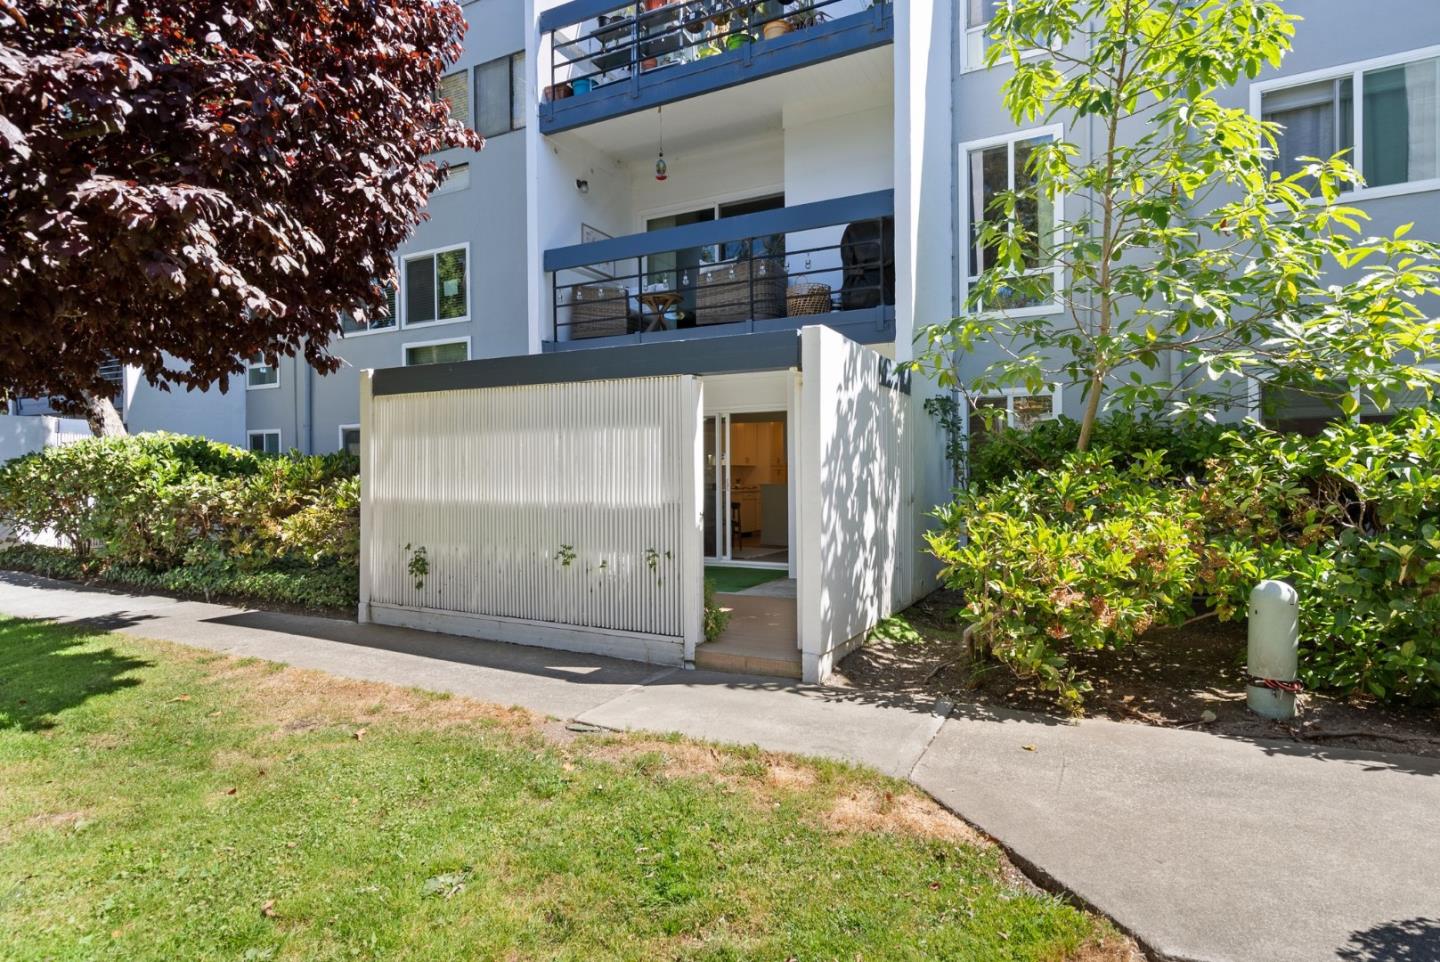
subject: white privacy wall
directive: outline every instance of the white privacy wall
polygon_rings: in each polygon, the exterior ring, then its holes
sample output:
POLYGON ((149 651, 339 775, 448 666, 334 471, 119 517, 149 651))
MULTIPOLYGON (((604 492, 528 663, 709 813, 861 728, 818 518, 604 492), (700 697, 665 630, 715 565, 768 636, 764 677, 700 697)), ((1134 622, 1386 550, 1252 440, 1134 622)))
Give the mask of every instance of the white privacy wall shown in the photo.
POLYGON ((688 661, 700 636, 702 614, 700 381, 684 376, 371 396, 369 376, 362 378, 362 540, 361 619, 675 665, 688 661), (408 571, 410 558, 423 545, 429 572, 418 579, 408 571))
POLYGON ((0 465, 11 459, 49 447, 54 447, 93 436, 85 420, 50 416, 0 415, 0 465))
POLYGON ((899 390, 893 362, 828 328, 815 326, 802 329, 802 390, 796 507, 800 558, 797 614, 804 680, 823 681, 840 657, 862 642, 864 633, 911 599, 906 596, 915 555, 914 532, 910 517, 913 479, 910 398, 899 390))

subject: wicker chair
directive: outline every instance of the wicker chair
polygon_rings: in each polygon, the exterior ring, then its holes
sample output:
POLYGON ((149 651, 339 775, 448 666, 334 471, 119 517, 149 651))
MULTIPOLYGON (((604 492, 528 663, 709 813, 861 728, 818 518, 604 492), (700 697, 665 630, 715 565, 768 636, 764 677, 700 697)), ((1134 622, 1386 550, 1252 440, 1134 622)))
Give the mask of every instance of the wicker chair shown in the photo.
POLYGON ((744 259, 715 267, 701 273, 696 294, 696 325, 701 326, 739 322, 744 320, 786 317, 786 299, 787 277, 783 261, 774 258, 744 259))
POLYGON ((626 287, 596 284, 592 285, 579 285, 574 288, 570 308, 570 339, 582 339, 630 334, 629 293, 626 287))

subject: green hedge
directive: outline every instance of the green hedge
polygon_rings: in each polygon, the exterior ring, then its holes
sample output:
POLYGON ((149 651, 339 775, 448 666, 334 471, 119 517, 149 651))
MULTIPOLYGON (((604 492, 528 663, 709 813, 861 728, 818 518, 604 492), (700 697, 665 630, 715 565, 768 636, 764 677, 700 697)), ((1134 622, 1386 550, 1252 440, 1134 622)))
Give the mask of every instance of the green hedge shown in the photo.
POLYGON ((354 607, 358 590, 359 479, 357 459, 343 454, 311 457, 262 455, 199 438, 161 433, 84 441, 17 458, 0 468, 0 521, 22 536, 54 532, 68 548, 60 554, 11 549, 4 554, 6 564, 60 576, 98 578, 149 589, 316 607, 354 607))
MULTIPOLYGON (((1180 476, 1203 473, 1205 463, 1220 451, 1228 434, 1251 434, 1251 427, 1213 424, 1184 426, 1156 417, 1133 418, 1118 413, 1097 421, 1090 449, 1107 451, 1117 467, 1124 468, 1134 463, 1140 452, 1159 451, 1169 473, 1180 476)), ((968 462, 970 487, 985 488, 1024 473, 1060 467, 1077 446, 1081 423, 1064 416, 1035 423, 1030 429, 1004 428, 977 438, 968 452, 960 452, 961 459, 968 462)))
POLYGON ((1176 455, 1166 451, 1105 449, 1060 455, 1053 465, 1006 475, 973 487, 937 513, 943 525, 930 539, 949 586, 963 592, 979 641, 1022 675, 1038 677, 1061 701, 1078 708, 1088 687, 1066 656, 1076 650, 1125 644, 1155 624, 1175 624, 1206 608, 1224 619, 1243 619, 1250 588, 1267 577, 1294 583, 1301 603, 1302 678, 1309 687, 1374 695, 1381 700, 1422 703, 1440 702, 1440 455, 1440 416, 1418 409, 1383 425, 1337 424, 1315 439, 1252 429, 1215 435, 1208 428, 1176 455), (1210 452, 1197 471, 1189 460, 1204 449, 1210 452))
POLYGON ((67 549, 33 545, 18 545, 0 548, 0 569, 27 572, 52 578, 77 581, 96 579, 108 584, 218 602, 235 602, 259 606, 280 605, 324 611, 340 610, 353 614, 358 599, 358 571, 337 566, 246 571, 227 565, 186 565, 162 571, 126 564, 86 565, 67 549))

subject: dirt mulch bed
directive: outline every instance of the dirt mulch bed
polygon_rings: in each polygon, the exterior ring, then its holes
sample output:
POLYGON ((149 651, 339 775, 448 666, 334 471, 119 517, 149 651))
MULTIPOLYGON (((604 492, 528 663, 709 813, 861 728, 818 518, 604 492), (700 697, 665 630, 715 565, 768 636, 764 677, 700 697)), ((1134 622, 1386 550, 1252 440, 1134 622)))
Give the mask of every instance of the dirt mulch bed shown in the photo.
MULTIPOLYGON (((1082 653, 1072 660, 1095 687, 1086 697, 1086 714, 1123 722, 1203 730, 1228 736, 1298 741, 1324 746, 1440 757, 1440 709, 1403 711, 1385 708, 1365 699, 1345 699, 1318 693, 1302 693, 1299 717, 1292 723, 1269 722, 1247 711, 1244 684, 1246 625, 1222 624, 1211 618, 1182 628, 1156 629, 1125 649, 1082 653)), ((1004 665, 970 663, 960 643, 963 623, 954 617, 960 598, 951 592, 938 592, 902 614, 914 632, 913 636, 874 638, 839 664, 837 682, 857 688, 933 697, 946 695, 959 704, 997 706, 1063 716, 1051 699, 1029 682, 1014 677, 1004 665)))

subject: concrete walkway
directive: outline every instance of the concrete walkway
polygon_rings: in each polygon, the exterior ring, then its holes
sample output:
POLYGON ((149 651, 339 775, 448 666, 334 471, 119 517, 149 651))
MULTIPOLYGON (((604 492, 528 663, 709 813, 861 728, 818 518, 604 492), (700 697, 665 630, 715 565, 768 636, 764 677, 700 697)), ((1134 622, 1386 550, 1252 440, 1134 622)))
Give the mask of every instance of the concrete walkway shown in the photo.
POLYGON ((1414 962, 1440 959, 1440 762, 1407 756, 1338 751, 1096 721, 1069 725, 1018 713, 971 714, 923 700, 706 672, 667 670, 596 657, 467 640, 337 620, 266 613, 159 597, 99 592, 0 571, 0 614, 85 622, 113 630, 360 678, 424 687, 613 728, 643 728, 860 762, 913 781, 1005 845, 1019 861, 1113 917, 1160 958, 1209 962, 1414 962))

